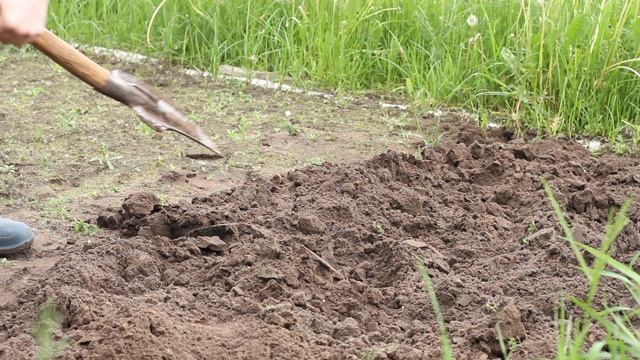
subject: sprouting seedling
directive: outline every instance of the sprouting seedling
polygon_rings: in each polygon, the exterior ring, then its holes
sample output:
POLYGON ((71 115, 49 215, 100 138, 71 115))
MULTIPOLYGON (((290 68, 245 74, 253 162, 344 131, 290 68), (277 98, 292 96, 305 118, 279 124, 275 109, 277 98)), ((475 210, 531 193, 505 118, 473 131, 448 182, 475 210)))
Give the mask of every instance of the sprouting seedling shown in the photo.
POLYGON ((15 165, 9 164, 10 165, 5 164, 1 164, 3 165, 0 165, 0 174, 12 174, 16 172, 16 168, 15 165))
POLYGON ((103 143, 100 152, 100 156, 89 160, 89 162, 93 162, 96 161, 100 163, 101 165, 105 163, 109 170, 114 170, 115 168, 112 162, 113 160, 117 160, 122 158, 123 156, 120 155, 112 156, 109 153, 109 145, 105 143, 103 143))
POLYGON ((308 159, 307 159, 306 163, 310 165, 320 165, 324 163, 324 159, 321 157, 312 157, 308 159))
POLYGON ((530 236, 534 233, 536 226, 535 219, 532 219, 527 229, 527 236, 522 239, 522 242, 526 245, 528 245, 530 241, 530 236))
POLYGON ((137 125, 137 129, 143 133, 147 135, 152 134, 154 131, 151 127, 146 124, 142 122, 141 122, 137 125))
POLYGON ((383 234, 385 233, 385 229, 384 228, 381 224, 376 221, 373 221, 372 224, 371 223, 373 229, 379 234, 383 234))
POLYGON ((245 117, 241 117, 241 118, 237 127, 237 129, 232 129, 228 130, 227 134, 232 140, 239 141, 246 141, 248 138, 248 134, 247 132, 249 125, 245 117))
POLYGON ((287 131, 289 135, 294 136, 296 136, 300 133, 299 126, 296 124, 291 123, 288 119, 283 122, 283 128, 287 131))

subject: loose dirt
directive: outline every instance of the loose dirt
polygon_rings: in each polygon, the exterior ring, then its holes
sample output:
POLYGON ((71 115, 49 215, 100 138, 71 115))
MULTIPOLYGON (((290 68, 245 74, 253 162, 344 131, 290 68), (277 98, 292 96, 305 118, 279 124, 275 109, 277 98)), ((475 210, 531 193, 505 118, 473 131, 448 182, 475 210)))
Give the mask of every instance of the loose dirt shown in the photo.
MULTIPOLYGON (((0 271, 0 359, 31 359, 38 350, 31 334, 39 309, 53 300, 64 320, 52 338, 69 340, 69 346, 58 356, 63 359, 440 359, 441 355, 437 321, 417 265, 422 258, 431 276, 457 359, 490 359, 503 357, 495 324, 509 343, 510 360, 554 356, 555 346, 554 314, 564 296, 586 296, 586 282, 562 234, 540 180, 547 179, 579 241, 598 247, 610 210, 640 192, 639 160, 606 155, 595 157, 581 146, 561 139, 516 138, 510 129, 482 130, 461 113, 417 116, 413 121, 400 111, 379 108, 377 99, 320 99, 188 78, 173 68, 154 68, 170 97, 191 91, 248 99, 245 103, 230 102, 225 109, 250 127, 202 121, 203 127, 214 133, 232 160, 219 164, 175 155, 190 145, 174 138, 156 137, 128 126, 103 125, 113 104, 81 89, 85 97, 64 100, 101 112, 85 129, 79 120, 39 149, 33 130, 38 123, 45 137, 52 125, 34 118, 19 124, 7 104, 0 108, 2 127, 9 130, 2 143, 3 215, 32 223, 39 239, 32 251, 11 257, 0 271), (101 161, 89 161, 86 130, 121 157, 105 155, 101 161), (301 119, 296 137, 284 130, 282 112, 293 105, 301 119), (78 218, 102 228, 98 237, 86 237, 69 228, 78 218), (409 134, 420 129, 441 139, 437 144, 416 143, 409 134), (47 153, 54 163, 47 168, 38 163, 47 153), (67 155, 46 150, 66 147, 67 155)), ((615 257, 628 262, 638 250, 638 209, 634 202, 628 215, 631 221, 615 244, 615 257)), ((1 71, 26 65, 43 72, 50 67, 44 59, 9 52, 1 71)), ((602 290, 610 304, 632 304, 622 285, 605 281, 602 290)), ((29 110, 60 106, 60 92, 32 102, 29 110)), ((221 100, 199 98, 190 106, 196 113, 221 100)), ((597 341, 603 335, 594 327, 589 341, 597 341)), ((10 98, 11 88, 4 84, 1 94, 10 98)))

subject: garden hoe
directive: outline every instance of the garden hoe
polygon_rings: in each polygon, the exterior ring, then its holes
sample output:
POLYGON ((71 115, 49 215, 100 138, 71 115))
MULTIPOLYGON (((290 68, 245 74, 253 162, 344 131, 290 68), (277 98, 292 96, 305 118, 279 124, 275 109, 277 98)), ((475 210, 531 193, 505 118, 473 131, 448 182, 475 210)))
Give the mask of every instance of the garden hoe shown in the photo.
POLYGON ((139 81, 133 76, 118 70, 111 72, 94 62, 70 45, 49 31, 45 31, 32 42, 33 46, 78 78, 91 86, 96 90, 132 108, 143 122, 159 133, 170 130, 180 133, 208 148, 213 152, 212 158, 222 158, 223 156, 217 148, 214 142, 195 124, 173 106, 168 100, 145 84, 139 81))

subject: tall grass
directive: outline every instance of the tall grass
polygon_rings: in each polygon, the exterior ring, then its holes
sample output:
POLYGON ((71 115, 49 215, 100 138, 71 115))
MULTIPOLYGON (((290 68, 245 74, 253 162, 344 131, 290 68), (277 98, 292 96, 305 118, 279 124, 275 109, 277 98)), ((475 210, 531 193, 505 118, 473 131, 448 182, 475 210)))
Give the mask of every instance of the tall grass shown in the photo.
POLYGON ((624 203, 615 215, 612 211, 599 249, 588 246, 575 240, 568 223, 548 184, 544 182, 544 187, 565 234, 565 239, 570 245, 578 262, 578 269, 585 275, 589 285, 586 300, 570 296, 570 300, 584 312, 583 318, 576 321, 568 317, 564 303, 561 304, 557 319, 558 338, 557 343, 557 360, 592 359, 640 359, 640 330, 637 325, 640 312, 640 275, 632 268, 640 255, 636 255, 629 264, 621 263, 611 255, 615 240, 630 220, 626 215, 633 198, 624 203), (604 277, 613 278, 619 285, 623 285, 634 302, 633 306, 623 306, 606 303, 608 293, 599 290, 604 277), (596 324, 604 330, 606 336, 587 346, 588 333, 596 324), (586 252, 594 258, 590 266, 585 257, 586 252), (601 302, 595 302, 597 293, 601 294, 601 302))
POLYGON ((222 63, 278 72, 291 76, 299 82, 346 90, 381 89, 407 95, 419 104, 461 106, 498 115, 510 124, 545 129, 552 134, 565 133, 601 134, 613 139, 621 128, 626 127, 633 131, 640 127, 640 58, 640 1, 630 0, 376 0, 209 0, 167 1, 153 0, 54 0, 51 5, 50 27, 66 38, 78 42, 129 49, 170 57, 174 61, 214 71, 222 63))

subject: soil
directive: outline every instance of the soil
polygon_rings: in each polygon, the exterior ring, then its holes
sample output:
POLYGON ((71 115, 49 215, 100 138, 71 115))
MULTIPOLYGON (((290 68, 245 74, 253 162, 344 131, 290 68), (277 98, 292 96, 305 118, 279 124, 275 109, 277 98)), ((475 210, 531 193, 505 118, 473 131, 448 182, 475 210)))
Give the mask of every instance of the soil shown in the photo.
MULTIPOLYGON (((543 189, 541 178, 549 182, 579 242, 598 247, 610 212, 640 192, 639 159, 609 155, 594 156, 575 142, 524 135, 521 139, 508 129, 480 129, 462 112, 416 114, 379 106, 380 97, 362 96, 325 98, 267 90, 214 79, 192 78, 170 65, 124 64, 105 58, 98 60, 106 66, 134 72, 183 105, 228 155, 224 162, 206 161, 190 155, 204 151, 176 135, 156 135, 139 128, 133 114, 86 88, 43 58, 27 51, 4 50, 0 56, 0 72, 10 78, 0 84, 0 96, 10 100, 1 106, 0 215, 30 223, 38 237, 32 250, 8 257, 0 272, 0 359, 32 359, 38 350, 32 334, 40 309, 53 301, 63 321, 51 337, 69 341, 57 359, 440 359, 442 354, 436 317, 417 266, 421 258, 429 271, 457 359, 503 359, 496 323, 509 343, 509 359, 551 358, 555 353, 555 314, 561 301, 569 295, 585 298, 588 288, 543 189), (100 226, 98 236, 89 236, 72 228, 79 220, 100 226), (223 116, 209 122, 196 114, 223 116)), ((615 257, 628 263, 639 249, 639 213, 635 202, 628 213, 631 221, 614 244, 615 257)), ((621 283, 605 281, 600 292, 610 304, 633 304, 621 283)), ((592 343, 604 335, 597 327, 588 336, 592 343)), ((578 310, 568 303, 569 315, 578 310)))

